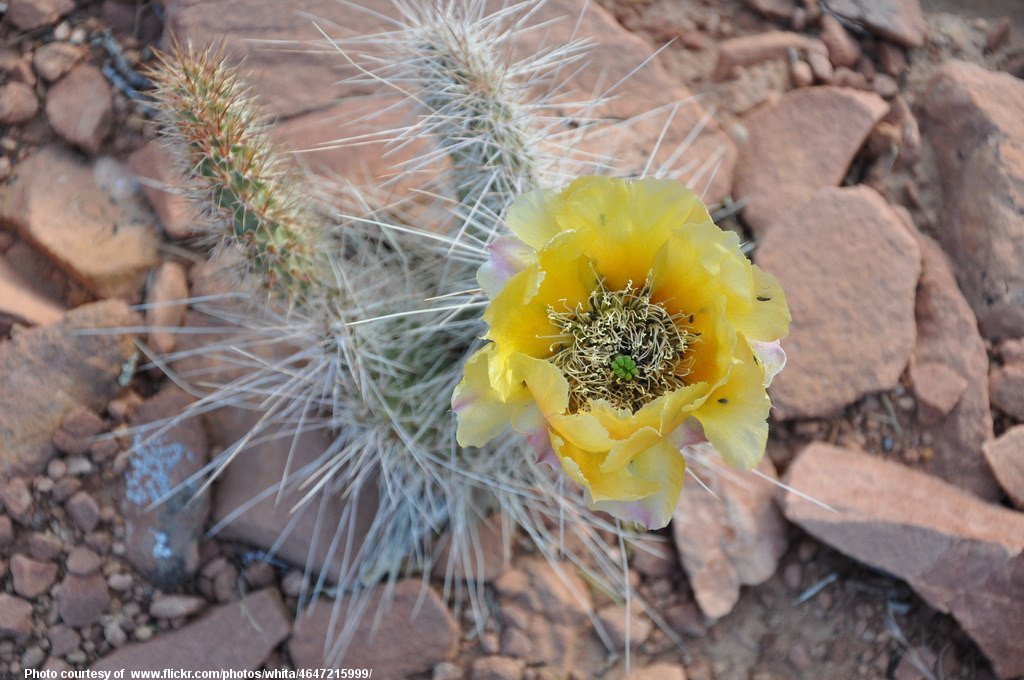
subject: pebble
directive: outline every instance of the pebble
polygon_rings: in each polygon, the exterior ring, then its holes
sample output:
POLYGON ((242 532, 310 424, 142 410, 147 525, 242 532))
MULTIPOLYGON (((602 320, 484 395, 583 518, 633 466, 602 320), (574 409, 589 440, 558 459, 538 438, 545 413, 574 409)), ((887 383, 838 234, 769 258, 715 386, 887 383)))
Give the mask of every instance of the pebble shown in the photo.
POLYGON ((87 548, 77 547, 72 549, 67 558, 65 566, 68 572, 80 576, 88 576, 98 571, 101 565, 101 559, 97 554, 87 548))
POLYGON ((68 499, 65 506, 72 519, 78 527, 83 533, 87 533, 96 528, 100 517, 99 508, 95 500, 86 492, 82 491, 78 491, 68 499))
POLYGON ((29 85, 19 82, 10 82, 0 88, 0 125, 12 125, 24 123, 32 119, 39 110, 39 103, 34 91, 29 85))
POLYGON ((238 569, 224 557, 219 557, 207 563, 201 570, 199 587, 201 592, 210 599, 219 602, 227 602, 232 598, 238 577, 238 569))
POLYGON ((195 615, 204 609, 207 601, 200 597, 184 595, 168 595, 153 600, 149 608, 149 614, 156 619, 175 619, 184 618, 195 615))
POLYGON ((22 477, 15 477, 8 482, 3 490, 3 501, 8 515, 21 524, 28 524, 31 519, 33 504, 32 497, 28 485, 22 477))
POLYGON ((65 624, 58 624, 50 627, 47 633, 47 638, 49 642, 51 655, 56 656, 64 656, 73 650, 77 648, 80 643, 81 638, 77 631, 65 624))
POLYGON ((5 548, 13 542, 14 538, 14 532, 13 525, 10 518, 6 515, 0 515, 0 549, 5 548))
POLYGON ((28 550, 30 555, 35 559, 45 561, 53 560, 63 552, 63 542, 55 535, 51 533, 36 532, 30 535, 28 541, 28 550))
POLYGON ((108 578, 107 581, 110 588, 118 592, 127 592, 132 588, 133 580, 130 574, 122 573, 111 574, 108 578))
POLYGON ((110 88, 101 71, 91 64, 83 63, 74 67, 49 90, 46 102, 46 115, 53 129, 67 142, 93 155, 98 153, 103 141, 111 129, 113 120, 112 99, 110 88))
POLYGON ((899 94, 899 85, 895 78, 885 74, 876 74, 872 82, 872 86, 875 92, 884 98, 890 99, 899 94))
POLYGON ((31 634, 32 628, 32 605, 24 599, 0 592, 0 638, 12 637, 18 640, 23 640, 31 634))
POLYGON ((46 654, 42 648, 36 645, 26 649, 21 658, 21 664, 23 669, 35 669, 39 667, 46 658, 46 654))
POLYGON ((12 574, 14 591, 19 595, 31 600, 47 592, 56 580, 58 569, 56 564, 31 559, 19 553, 11 557, 10 568, 12 574))
POLYGON ((48 82, 56 81, 66 74, 82 57, 83 53, 80 48, 63 42, 53 42, 38 47, 33 53, 33 66, 39 75, 48 82))
POLYGON ((110 606, 110 598, 106 581, 100 573, 85 577, 68 574, 61 584, 61 588, 57 598, 58 609, 62 620, 71 626, 80 628, 97 622, 110 606))
POLYGON ((795 87, 807 87, 814 83, 814 74, 812 69, 808 62, 801 60, 797 60, 791 64, 791 76, 795 87))
POLYGON ((104 638, 112 647, 117 648, 123 646, 127 641, 127 634, 116 621, 110 621, 105 625, 103 630, 104 638))

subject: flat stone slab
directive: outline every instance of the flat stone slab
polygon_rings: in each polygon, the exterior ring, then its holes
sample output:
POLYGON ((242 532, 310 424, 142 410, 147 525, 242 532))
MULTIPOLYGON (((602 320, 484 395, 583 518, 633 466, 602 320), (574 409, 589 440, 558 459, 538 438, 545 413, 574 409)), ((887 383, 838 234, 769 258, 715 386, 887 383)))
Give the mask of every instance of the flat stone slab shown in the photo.
POLYGON ((81 332, 90 329, 108 329, 131 326, 137 321, 124 301, 111 300, 81 306, 68 312, 60 322, 19 332, 9 341, 0 343, 0 374, 3 378, 3 387, 0 391, 0 470, 5 474, 41 471, 55 452, 52 442, 53 434, 72 410, 81 405, 100 412, 119 389, 117 382, 124 364, 136 349, 129 336, 112 332, 81 332))
POLYGON ((321 599, 299 619, 288 646, 289 651, 296 668, 313 669, 336 666, 373 669, 373 677, 398 680, 429 671, 433 666, 454 656, 457 650, 460 634, 458 622, 434 590, 415 578, 398 582, 394 588, 393 599, 385 604, 383 587, 374 592, 364 614, 360 619, 343 659, 335 660, 332 650, 343 626, 352 618, 345 612, 351 601, 334 602, 321 599), (331 630, 332 609, 335 605, 341 608, 341 615, 331 630))
POLYGON ((276 590, 266 589, 251 594, 240 600, 213 609, 197 620, 177 630, 159 635, 146 642, 126 645, 95 663, 90 669, 96 671, 114 671, 122 669, 159 671, 168 668, 192 671, 207 671, 211 669, 224 669, 242 671, 258 669, 274 649, 289 636, 291 628, 289 617, 276 590))
POLYGON ((931 476, 876 457, 822 443, 812 443, 800 453, 788 471, 786 483, 834 509, 834 513, 791 492, 784 497, 783 506, 787 518, 821 540, 853 558, 904 579, 930 606, 954 616, 987 656, 1000 678, 1014 678, 1024 674, 1024 648, 1020 644, 1024 625, 1024 514, 989 504, 931 476))
POLYGON ((786 369, 776 377, 770 389, 775 416, 781 419, 827 417, 869 393, 894 388, 907 364, 916 341, 915 296, 921 268, 919 247, 904 223, 880 195, 866 186, 823 189, 769 229, 755 255, 756 263, 779 279, 786 294, 793 319, 790 335, 782 341, 789 358, 786 369))
POLYGON ((139 299, 148 271, 159 262, 159 239, 152 214, 142 199, 124 185, 130 182, 130 172, 111 159, 102 159, 93 164, 84 164, 75 155, 60 147, 52 146, 41 149, 19 165, 15 180, 0 189, 0 220, 13 224, 23 238, 43 253, 75 281, 100 298, 120 297, 132 301, 139 299))

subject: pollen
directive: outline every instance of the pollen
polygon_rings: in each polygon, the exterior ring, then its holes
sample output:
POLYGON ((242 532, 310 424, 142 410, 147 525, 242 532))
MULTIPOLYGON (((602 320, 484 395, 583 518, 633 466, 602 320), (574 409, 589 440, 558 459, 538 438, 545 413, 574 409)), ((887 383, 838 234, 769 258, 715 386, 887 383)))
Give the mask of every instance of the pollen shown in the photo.
POLYGON ((548 318, 560 329, 550 360, 563 372, 569 383, 570 412, 585 411, 590 401, 604 399, 617 408, 624 408, 634 412, 660 396, 684 386, 693 362, 687 351, 698 339, 689 323, 691 316, 683 313, 673 314, 651 299, 652 287, 650 277, 638 289, 631 280, 621 291, 609 291, 602 278, 585 303, 561 310, 548 307, 548 318))

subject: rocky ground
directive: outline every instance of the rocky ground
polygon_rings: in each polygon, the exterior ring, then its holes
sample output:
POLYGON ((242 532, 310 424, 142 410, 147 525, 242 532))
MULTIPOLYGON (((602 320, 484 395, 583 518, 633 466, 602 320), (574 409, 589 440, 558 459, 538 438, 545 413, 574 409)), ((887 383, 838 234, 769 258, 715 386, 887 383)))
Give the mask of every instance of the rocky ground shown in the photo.
MULTIPOLYGON (((580 29, 596 41, 592 65, 575 83, 584 94, 630 70, 657 47, 666 46, 604 111, 618 118, 682 100, 660 158, 703 120, 689 177, 734 216, 724 220, 756 243, 753 259, 782 280, 794 316, 789 366, 773 385, 774 429, 762 475, 779 475, 796 491, 782 492, 758 479, 709 474, 718 499, 690 487, 662 540, 631 554, 630 580, 665 623, 664 629, 598 591, 570 570, 564 583, 525 540, 514 540, 511 564, 503 564, 494 532, 485 577, 493 617, 480 637, 437 582, 421 602, 419 582, 401 583, 379 633, 362 628, 346 662, 385 678, 485 679, 622 677, 625 662, 601 642, 587 613, 594 612, 616 650, 625 646, 627 615, 635 677, 652 680, 770 678, 1010 678, 1024 676, 1024 82, 1024 6, 1014 0, 963 3, 947 0, 603 0, 589 8, 580 29), (834 507, 825 512, 798 491, 834 507)), ((288 452, 263 444, 258 466, 224 476, 206 502, 148 507, 242 432, 237 413, 179 425, 133 455, 129 427, 170 417, 191 399, 153 369, 131 375, 137 347, 124 334, 81 334, 81 328, 195 324, 183 307, 168 303, 139 314, 129 304, 180 300, 199 288, 201 259, 187 241, 190 213, 182 199, 158 188, 173 177, 147 126, 137 73, 163 35, 219 41, 245 59, 282 142, 301 149, 345 133, 338 128, 375 104, 357 89, 334 86, 343 73, 335 56, 269 50, 247 40, 316 37, 297 5, 357 33, 374 30, 373 17, 325 0, 191 0, 141 1, 7 0, 0 29, 0 332, 0 674, 19 678, 24 668, 320 668, 331 608, 322 605, 296 622, 295 607, 308 586, 299 567, 318 535, 312 521, 294 526, 272 561, 263 559, 289 518, 282 506, 258 503, 212 539, 205 535, 281 472, 288 452)), ((305 164, 342 173, 384 173, 379 150, 304 154, 305 164)), ((645 159, 661 132, 661 122, 619 138, 625 164, 645 159)), ((139 339, 158 352, 171 352, 186 336, 153 332, 139 339)), ((544 12, 577 16, 580 0, 551 0, 544 12)), ((571 21, 551 25, 556 37, 573 29, 571 21)), ((326 505, 328 525, 342 509, 326 505)))

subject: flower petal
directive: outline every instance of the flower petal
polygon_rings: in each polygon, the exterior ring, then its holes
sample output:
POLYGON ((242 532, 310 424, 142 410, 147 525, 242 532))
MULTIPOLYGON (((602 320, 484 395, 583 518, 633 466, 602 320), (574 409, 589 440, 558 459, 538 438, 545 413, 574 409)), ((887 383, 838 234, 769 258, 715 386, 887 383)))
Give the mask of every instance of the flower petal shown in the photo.
POLYGON ((766 388, 770 386, 773 379, 786 365, 787 357, 781 346, 781 341, 765 342, 747 339, 750 347, 756 358, 761 364, 764 374, 763 383, 766 388))
POLYGON ((791 317, 785 294, 776 278, 760 269, 755 265, 751 265, 754 286, 752 300, 747 310, 733 320, 737 329, 748 338, 768 342, 780 339, 788 334, 791 317))
POLYGON ((645 478, 635 474, 631 466, 612 473, 604 473, 599 469, 606 453, 584 451, 558 436, 553 434, 552 443, 565 471, 578 483, 589 491, 594 501, 615 500, 638 500, 658 493, 659 485, 657 478, 645 478))
POLYGON ((515 431, 525 436, 527 442, 535 452, 537 456, 536 463, 545 463, 556 469, 559 467, 558 459, 551 445, 548 422, 544 417, 536 403, 531 403, 513 415, 512 426, 515 431))
POLYGON ((511 231, 534 250, 539 250, 549 241, 562 230, 557 219, 557 215, 562 202, 560 195, 552 191, 537 189, 517 197, 508 210, 505 221, 511 231))
POLYGON ((488 374, 488 363, 494 352, 494 344, 489 344, 469 357, 465 366, 463 379, 455 389, 452 399, 452 408, 457 418, 457 429, 456 438, 460 446, 482 446, 501 434, 510 425, 515 414, 530 403, 530 394, 525 390, 520 390, 516 397, 505 402, 491 386, 488 374))
POLYGON ((763 383, 764 373, 745 343, 738 343, 738 361, 733 367, 727 383, 716 389, 694 414, 701 423, 708 441, 729 465, 746 470, 752 469, 764 455, 768 432, 768 417, 770 402, 763 383))
POLYGON ((650 530, 665 527, 671 519, 684 484, 685 461, 679 450, 669 443, 663 441, 635 458, 630 466, 637 477, 655 481, 658 487, 656 492, 643 498, 634 500, 608 500, 592 501, 592 507, 610 514, 622 520, 636 522, 650 530))
POLYGON ((564 200, 559 216, 561 227, 589 233, 586 251, 610 290, 623 289, 630 280, 635 285, 641 285, 651 268, 656 254, 675 228, 691 223, 710 221, 705 208, 693 191, 678 182, 653 178, 635 181, 625 181, 602 177, 590 177, 576 180, 563 192, 564 200))
POLYGON ((518 238, 507 236, 496 239, 487 246, 488 260, 478 269, 477 280, 485 294, 491 299, 496 297, 512 277, 522 271, 536 260, 535 251, 518 238))

